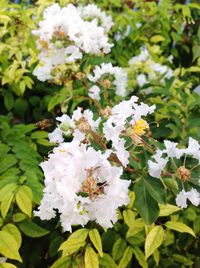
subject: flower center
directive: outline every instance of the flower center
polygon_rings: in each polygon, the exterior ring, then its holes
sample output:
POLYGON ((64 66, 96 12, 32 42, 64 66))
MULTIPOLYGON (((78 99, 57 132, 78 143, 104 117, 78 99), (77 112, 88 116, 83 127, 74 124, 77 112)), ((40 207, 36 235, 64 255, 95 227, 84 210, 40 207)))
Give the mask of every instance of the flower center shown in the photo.
POLYGON ((98 196, 102 194, 104 194, 104 186, 108 185, 107 184, 106 181, 102 183, 98 183, 97 181, 98 180, 94 178, 93 173, 94 170, 93 169, 89 169, 88 171, 87 169, 87 177, 85 181, 82 184, 80 191, 80 193, 86 194, 90 199, 94 199, 98 196))
POLYGON ((144 135, 147 129, 148 129, 148 125, 146 121, 142 119, 140 120, 138 120, 132 127, 133 130, 136 135, 140 136, 144 135))
POLYGON ((176 174, 181 180, 182 181, 184 182, 185 181, 190 179, 191 177, 191 175, 190 170, 187 169, 183 166, 181 166, 177 169, 176 174))

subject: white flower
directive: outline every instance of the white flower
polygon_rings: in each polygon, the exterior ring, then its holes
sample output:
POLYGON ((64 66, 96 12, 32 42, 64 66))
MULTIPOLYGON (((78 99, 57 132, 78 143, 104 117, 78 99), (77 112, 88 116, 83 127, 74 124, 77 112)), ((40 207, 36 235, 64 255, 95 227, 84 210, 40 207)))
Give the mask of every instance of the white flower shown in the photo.
POLYGON ((88 76, 88 78, 91 82, 95 83, 105 75, 107 74, 108 75, 114 76, 114 79, 113 84, 116 88, 116 94, 120 96, 124 96, 126 95, 127 79, 127 73, 124 71, 119 67, 113 67, 111 63, 103 63, 99 66, 95 66, 95 69, 93 70, 94 74, 93 77, 90 73, 88 76))
MULTIPOLYGON (((83 52, 91 54, 98 54, 102 52, 109 53, 113 45, 109 43, 107 33, 103 27, 98 25, 98 22, 95 18, 91 21, 87 21, 82 18, 80 10, 71 4, 68 4, 67 7, 62 8, 57 4, 53 4, 44 11, 44 19, 40 21, 38 29, 33 31, 33 34, 38 37, 37 44, 38 48, 41 52, 39 56, 40 61, 33 73, 37 76, 39 80, 43 81, 54 78, 55 75, 57 79, 61 73, 61 71, 56 70, 57 74, 52 75, 52 71, 58 66, 66 63, 71 64, 82 58, 83 52)), ((112 18, 106 16, 104 12, 102 12, 97 8, 102 19, 107 19, 107 21, 102 22, 102 24, 106 23, 107 29, 111 26, 112 18), (107 23, 109 19, 110 26, 107 23)), ((87 14, 87 7, 86 12, 87 14)))
POLYGON ((143 74, 139 74, 141 75, 138 75, 136 79, 138 84, 139 84, 140 87, 143 87, 147 82, 146 76, 143 74))
POLYGON ((125 152, 124 144, 125 142, 123 138, 122 140, 121 134, 131 125, 133 125, 144 116, 153 112, 155 108, 155 106, 149 106, 143 103, 138 104, 136 103, 138 99, 136 96, 133 96, 129 99, 131 100, 123 101, 113 107, 111 111, 111 114, 103 125, 103 132, 105 137, 108 141, 112 141, 112 147, 113 149, 116 153, 118 157, 125 167, 128 163, 129 152, 125 152))
POLYGON ((98 23, 98 20, 100 20, 100 24, 105 30, 105 32, 109 32, 110 28, 112 27, 114 23, 113 24, 112 18, 111 16, 107 16, 105 12, 101 11, 95 4, 90 4, 84 7, 80 8, 81 13, 81 17, 84 19, 96 19, 98 23))
POLYGON ((188 147, 186 151, 186 154, 190 155, 194 158, 198 160, 200 163, 200 145, 197 140, 194 139, 190 137, 189 139, 189 143, 188 147))
POLYGON ((97 86, 96 85, 92 86, 89 90, 89 94, 88 94, 90 98, 95 99, 98 101, 100 100, 100 88, 97 86))
POLYGON ((187 207, 187 200, 188 196, 187 192, 185 192, 184 188, 177 196, 175 200, 178 207, 185 208, 187 207))
POLYGON ((65 114, 60 117, 56 117, 57 121, 61 122, 55 130, 51 133, 49 135, 50 142, 56 143, 60 143, 64 141, 64 136, 68 136, 72 134, 74 138, 74 140, 81 142, 85 139, 85 135, 91 131, 96 131, 98 127, 101 120, 101 117, 96 120, 93 119, 93 115, 92 111, 88 110, 84 110, 83 112, 79 106, 73 113, 71 118, 67 115, 65 114))
POLYGON ((120 206, 128 204, 129 200, 128 195, 128 187, 130 182, 125 180, 120 179, 122 172, 122 168, 114 166, 111 166, 107 159, 110 153, 110 152, 104 154, 99 151, 95 151, 93 148, 89 148, 85 145, 80 146, 75 142, 70 143, 63 143, 58 147, 54 148, 53 153, 49 155, 49 159, 41 164, 45 177, 45 184, 44 195, 39 208, 34 214, 42 219, 50 219, 56 216, 55 209, 60 214, 60 218, 64 231, 70 231, 73 225, 81 224, 83 227, 88 221, 93 220, 100 224, 102 227, 107 228, 112 227, 117 220, 117 214, 116 210, 120 206))
POLYGON ((156 161, 157 162, 154 162, 150 160, 148 160, 148 163, 149 173, 151 176, 156 178, 160 178, 161 174, 161 173, 165 167, 168 161, 168 159, 165 159, 161 157, 158 157, 158 154, 157 157, 155 155, 154 158, 156 161))
POLYGON ((161 150, 157 150, 156 154, 151 157, 156 161, 152 161, 150 160, 148 161, 149 171, 150 175, 154 177, 159 178, 161 173, 166 165, 170 158, 180 159, 183 155, 187 156, 188 155, 193 157, 193 158, 198 160, 200 164, 200 146, 198 142, 194 139, 190 137, 189 140, 188 148, 180 148, 182 149, 177 148, 178 143, 172 142, 168 140, 164 140, 165 149, 161 150))
POLYGON ((182 208, 186 208, 187 206, 187 200, 189 200, 192 204, 196 206, 200 205, 200 194, 196 189, 192 188, 190 191, 186 192, 184 189, 180 192, 179 193, 176 198, 176 202, 177 206, 181 207, 182 208))

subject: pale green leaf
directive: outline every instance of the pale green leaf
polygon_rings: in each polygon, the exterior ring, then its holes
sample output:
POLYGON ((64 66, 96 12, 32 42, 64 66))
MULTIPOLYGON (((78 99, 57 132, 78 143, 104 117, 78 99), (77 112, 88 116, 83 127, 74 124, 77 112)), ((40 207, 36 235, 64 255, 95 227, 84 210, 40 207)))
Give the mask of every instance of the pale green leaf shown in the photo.
POLYGON ((135 220, 136 214, 137 216, 136 212, 131 211, 133 210, 127 209, 123 211, 123 215, 125 223, 127 224, 129 228, 132 228, 134 226, 135 220))
POLYGON ((69 238, 64 242, 63 242, 59 248, 59 250, 62 250, 63 252, 63 256, 67 256, 77 251, 82 247, 85 246, 85 241, 88 235, 89 231, 89 230, 85 228, 81 228, 83 229, 80 229, 71 234, 69 238))
POLYGON ((125 251, 124 254, 123 258, 121 259, 119 263, 118 268, 126 268, 131 260, 133 253, 133 252, 132 248, 128 246, 125 251))
POLYGON ((92 247, 88 246, 87 245, 84 257, 85 267, 86 268, 97 268, 99 267, 99 263, 98 256, 92 247))
POLYGON ((8 212, 14 196, 13 192, 9 192, 11 193, 8 193, 6 197, 5 197, 1 203, 1 207, 0 205, 1 210, 1 214, 3 218, 5 218, 8 212))
POLYGON ((33 196, 32 191, 28 186, 24 185, 23 185, 21 186, 20 186, 16 194, 16 201, 18 205, 22 212, 31 217, 32 211, 32 206, 33 196))
POLYGON ((10 234, 5 231, 0 231, 0 252, 2 255, 11 259, 17 260, 21 262, 22 262, 22 260, 20 256, 18 251, 19 247, 14 237, 10 234))
POLYGON ((70 267, 71 263, 71 257, 67 256, 61 258, 57 260, 56 260, 50 268, 66 268, 70 267))
POLYGON ((133 253, 138 261, 141 267, 144 268, 148 268, 148 264, 146 260, 145 261, 145 256, 141 249, 138 247, 133 247, 133 253))
POLYGON ((159 216, 159 217, 168 216, 176 212, 182 210, 178 207, 173 205, 168 204, 164 205, 166 204, 159 204, 160 211, 159 216))
POLYGON ((101 239, 101 238, 97 229, 93 229, 89 231, 89 236, 91 241, 101 257, 103 256, 102 244, 101 239))
POLYGON ((165 223, 165 226, 170 229, 183 233, 188 233, 195 237, 196 237, 196 236, 193 230, 185 224, 180 222, 173 221, 169 221, 165 223))
POLYGON ((154 226, 148 234, 145 241, 145 259, 149 259, 147 258, 152 255, 157 248, 162 244, 164 236, 164 231, 162 227, 160 226, 154 226))
POLYGON ((20 247, 22 242, 22 239, 21 234, 17 227, 13 224, 9 223, 5 225, 2 229, 4 231, 5 231, 10 234, 14 237, 18 245, 18 247, 20 247))

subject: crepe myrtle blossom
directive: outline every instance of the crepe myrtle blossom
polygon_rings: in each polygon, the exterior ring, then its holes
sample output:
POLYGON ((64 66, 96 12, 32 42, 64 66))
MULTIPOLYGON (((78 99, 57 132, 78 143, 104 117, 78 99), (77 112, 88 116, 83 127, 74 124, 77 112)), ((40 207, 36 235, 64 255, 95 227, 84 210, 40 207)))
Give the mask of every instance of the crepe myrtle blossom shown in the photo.
POLYGON ((147 115, 153 113, 156 105, 150 106, 143 103, 137 104, 138 99, 136 96, 132 96, 129 100, 121 102, 113 107, 111 111, 110 115, 107 120, 103 125, 103 132, 105 137, 108 141, 112 141, 112 147, 115 152, 117 156, 125 167, 129 162, 128 157, 129 159, 129 154, 125 147, 125 140, 122 136, 128 136, 132 139, 133 143, 137 145, 143 142, 142 141, 141 136, 144 135, 149 126, 147 122, 142 117, 147 115))
MULTIPOLYGON (((123 97, 124 96, 126 95, 127 79, 127 74, 122 68, 114 66, 110 63, 102 63, 100 66, 96 65, 93 71, 94 75, 90 74, 88 76, 89 81, 93 83, 98 83, 98 87, 101 87, 107 90, 112 87, 113 88, 114 86, 115 90, 115 94, 123 97)), ((96 100, 97 98, 96 99, 94 94, 93 96, 96 100)), ((91 91, 92 87, 90 90, 91 91)))
MULTIPOLYGON (((194 139, 190 137, 189 140, 188 147, 183 149, 184 148, 177 148, 178 143, 172 142, 168 140, 164 140, 165 149, 161 150, 158 149, 154 155, 152 156, 153 160, 148 160, 149 173, 152 177, 159 178, 161 177, 162 172, 166 166, 166 165, 170 159, 170 158, 179 159, 184 155, 187 156, 187 155, 197 160, 200 165, 200 146, 198 142, 194 139)), ((178 168, 176 172, 177 176, 183 181, 184 181, 190 177, 190 173, 188 169, 186 169, 184 165, 178 168)))
POLYGON ((82 7, 79 8, 79 9, 81 12, 81 17, 86 20, 93 20, 91 19, 97 20, 97 24, 99 23, 104 29, 106 33, 110 31, 110 30, 113 25, 114 24, 111 16, 107 16, 105 12, 101 11, 95 4, 89 4, 89 5, 82 7))
POLYGON ((37 211, 35 211, 35 215, 40 217, 43 220, 48 220, 55 217, 58 211, 63 229, 71 232, 73 225, 80 225, 84 226, 88 221, 95 221, 103 227, 108 228, 112 227, 117 220, 117 208, 124 205, 127 205, 129 201, 128 192, 130 181, 121 179, 123 169, 120 167, 112 166, 108 160, 110 153, 109 149, 103 153, 92 148, 84 144, 80 145, 74 141, 70 143, 62 143, 57 147, 54 148, 53 153, 50 154, 48 159, 41 164, 45 177, 45 181, 44 195, 40 205, 37 211))
POLYGON ((186 208, 188 206, 187 201, 188 199, 193 205, 198 206, 200 205, 200 193, 195 189, 193 188, 189 191, 185 191, 184 189, 180 192, 178 194, 175 201, 176 201, 177 206, 182 208, 186 208))
POLYGON ((64 114, 60 117, 58 117, 55 119, 61 123, 58 126, 53 132, 49 134, 49 138, 50 142, 55 143, 61 143, 64 141, 64 137, 71 136, 72 134, 75 140, 80 142, 84 140, 87 134, 88 134, 92 131, 96 131, 99 125, 101 118, 99 118, 95 121, 93 118, 93 114, 92 111, 88 110, 84 110, 84 111, 79 107, 73 112, 72 117, 67 116, 69 115, 64 114))
MULTIPOLYGON (((146 84, 150 82, 151 80, 155 80, 159 79, 163 83, 165 78, 170 79, 173 75, 173 71, 166 65, 162 65, 159 63, 155 62, 148 51, 145 47, 142 47, 139 55, 133 57, 129 60, 130 72, 131 73, 132 68, 136 76, 136 80, 139 86, 142 87, 146 84)), ((171 64, 171 58, 167 59, 171 64)))
MULTIPOLYGON (((55 75, 59 76, 63 72, 57 70, 56 67, 61 65, 72 65, 81 59, 84 53, 92 54, 95 55, 101 53, 109 53, 113 45, 109 43, 107 33, 102 26, 98 25, 98 21, 94 18, 90 21, 84 20, 84 7, 82 10, 82 15, 80 10, 72 4, 68 4, 67 6, 62 8, 58 4, 54 4, 44 10, 44 19, 39 22, 38 29, 34 30, 33 33, 37 38, 37 46, 40 52, 39 57, 39 63, 33 73, 39 80, 44 81, 54 78, 55 75)), ((100 15, 110 21, 112 19, 106 16, 104 12, 100 15)), ((97 17, 97 12, 93 15, 97 17)), ((88 11, 85 6, 86 10, 86 15, 88 11)), ((111 27, 111 23, 107 26, 111 27)), ((102 12, 97 8, 100 13, 102 12)))

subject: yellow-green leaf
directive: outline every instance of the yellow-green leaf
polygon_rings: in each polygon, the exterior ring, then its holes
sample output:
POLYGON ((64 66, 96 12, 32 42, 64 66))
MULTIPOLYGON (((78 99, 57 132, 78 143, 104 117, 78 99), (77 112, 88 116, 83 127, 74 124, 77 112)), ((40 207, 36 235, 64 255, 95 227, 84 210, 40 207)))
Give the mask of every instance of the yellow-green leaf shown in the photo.
POLYGON ((1 203, 1 214, 3 218, 5 218, 8 212, 14 196, 14 194, 15 193, 12 192, 8 193, 6 197, 5 197, 1 203))
POLYGON ((160 257, 159 251, 157 250, 155 250, 153 254, 153 257, 155 262, 157 266, 159 265, 160 257))
POLYGON ((127 209, 123 211, 123 215, 125 223, 127 224, 129 228, 132 228, 134 225, 136 214, 136 212, 131 211, 133 210, 127 209))
POLYGON ((182 210, 178 207, 173 205, 167 204, 159 204, 160 211, 159 216, 159 217, 168 216, 176 212, 182 210))
POLYGON ((22 212, 31 217, 32 211, 32 206, 33 196, 32 191, 29 186, 23 185, 21 186, 20 186, 16 194, 16 201, 18 205, 22 212))
POLYGON ((89 236, 91 241, 101 257, 103 256, 102 244, 101 239, 101 238, 97 229, 93 229, 89 231, 89 236))
POLYGON ((71 257, 67 256, 61 258, 57 260, 56 260, 50 268, 66 268, 70 267, 71 263, 71 257))
POLYGON ((14 237, 10 234, 4 231, 0 231, 0 252, 2 255, 11 259, 17 260, 21 262, 22 262, 22 260, 20 256, 18 251, 19 247, 14 237))
POLYGON ((109 254, 104 253, 103 257, 101 258, 100 259, 100 267, 105 268, 116 268, 117 266, 116 264, 112 258, 109 254))
POLYGON ((169 221, 165 223, 165 226, 170 229, 183 233, 188 233, 195 237, 196 237, 196 236, 193 230, 185 224, 180 222, 173 221, 169 221))
POLYGON ((98 256, 94 250, 91 246, 87 246, 84 257, 85 267, 86 268, 97 268, 99 267, 99 263, 98 256))
POLYGON ((151 229, 151 230, 148 234, 145 241, 145 259, 149 259, 147 258, 152 255, 157 248, 161 245, 164 237, 164 231, 162 227, 160 226, 156 226, 151 229))
POLYGON ((131 260, 133 253, 133 252, 132 248, 128 246, 125 251, 124 254, 123 258, 121 259, 119 264, 118 267, 119 268, 126 268, 129 263, 131 260))
POLYGON ((10 234, 14 237, 18 245, 18 247, 20 247, 22 242, 21 232, 18 229, 14 224, 8 223, 10 224, 6 224, 2 229, 4 231, 5 231, 10 234))
POLYGON ((0 266, 0 268, 16 268, 18 267, 10 263, 1 263, 0 266))
POLYGON ((16 183, 9 183, 0 190, 0 202, 4 200, 6 197, 7 199, 7 195, 13 193, 14 193, 18 186, 16 183))
POLYGON ((151 37, 150 40, 151 42, 155 43, 160 42, 165 40, 165 38, 161 35, 155 35, 151 37))
POLYGON ((141 249, 138 247, 134 247, 133 249, 133 253, 138 261, 141 267, 144 268, 148 268, 148 264, 146 260, 145 261, 145 256, 141 249))
POLYGON ((63 242, 59 248, 59 250, 62 250, 63 252, 63 256, 67 256, 77 251, 82 247, 85 246, 85 241, 88 235, 89 231, 89 230, 85 228, 81 228, 83 229, 80 229, 71 234, 69 238, 64 242, 63 242))
POLYGON ((116 240, 113 246, 112 253, 113 259, 116 261, 122 258, 122 256, 123 256, 126 249, 127 244, 126 241, 121 238, 120 238, 116 240))

